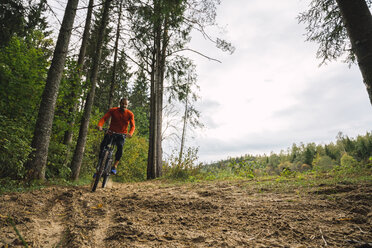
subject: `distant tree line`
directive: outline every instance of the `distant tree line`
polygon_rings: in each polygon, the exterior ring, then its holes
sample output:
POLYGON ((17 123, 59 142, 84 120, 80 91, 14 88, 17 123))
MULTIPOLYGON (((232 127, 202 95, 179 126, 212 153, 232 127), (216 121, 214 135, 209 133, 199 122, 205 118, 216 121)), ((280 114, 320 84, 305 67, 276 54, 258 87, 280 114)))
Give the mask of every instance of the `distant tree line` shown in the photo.
POLYGON ((355 138, 351 138, 340 133, 338 134, 336 142, 323 145, 313 143, 303 144, 294 144, 285 151, 278 153, 274 153, 255 156, 251 155, 246 155, 239 157, 225 159, 202 166, 202 170, 213 171, 229 168, 229 169, 238 170, 249 173, 253 176, 260 175, 279 175, 284 171, 292 171, 303 172, 313 170, 327 171, 342 165, 346 165, 350 167, 365 166, 371 167, 372 163, 372 133, 367 131, 366 135, 359 135, 355 138))

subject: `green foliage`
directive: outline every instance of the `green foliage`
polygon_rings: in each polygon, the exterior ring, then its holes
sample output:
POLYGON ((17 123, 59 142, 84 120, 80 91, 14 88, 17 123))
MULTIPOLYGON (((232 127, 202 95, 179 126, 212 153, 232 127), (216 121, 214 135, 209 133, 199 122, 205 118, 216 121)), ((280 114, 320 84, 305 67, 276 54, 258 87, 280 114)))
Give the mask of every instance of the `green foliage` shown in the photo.
POLYGON ((354 158, 346 153, 341 157, 341 166, 345 168, 348 168, 357 167, 359 164, 354 158))
MULTIPOLYGON (((103 115, 103 113, 101 113, 96 109, 92 111, 90 121, 89 130, 87 135, 87 139, 85 148, 84 155, 80 171, 80 178, 91 178, 95 170, 96 166, 98 162, 98 157, 100 148, 100 144, 104 136, 103 132, 99 132, 96 128, 97 124, 99 120, 103 115)), ((79 135, 77 133, 75 136, 79 135)))
POLYGON ((0 29, 2 34, 0 38, 0 47, 7 45, 13 35, 19 33, 19 34, 23 32, 25 19, 24 20, 25 10, 21 0, 2 0, 0 7, 0 29))
POLYGON ((317 42, 319 45, 317 53, 317 58, 321 58, 323 63, 334 60, 340 57, 346 52, 350 62, 355 62, 355 56, 348 38, 345 25, 342 20, 341 14, 336 2, 337 1, 312 0, 307 11, 300 14, 298 18, 299 22, 307 25, 306 29, 307 41, 317 42))
POLYGON ((71 170, 66 164, 67 148, 65 144, 55 142, 51 142, 49 146, 48 155, 48 163, 46 169, 46 177, 47 179, 52 178, 69 178, 70 174, 71 174, 71 170))
POLYGON ((247 160, 232 160, 228 165, 231 170, 233 174, 239 177, 248 178, 252 178, 254 177, 254 173, 253 173, 256 163, 255 161, 247 160))
POLYGON ((134 132, 138 133, 139 136, 147 138, 149 137, 149 108, 147 107, 137 107, 137 106, 131 109, 132 113, 133 112, 135 120, 136 131, 134 132))
POLYGON ((47 68, 49 64, 48 60, 49 52, 46 48, 49 44, 47 40, 43 40, 43 37, 40 32, 34 32, 33 36, 29 37, 28 41, 22 38, 14 37, 10 40, 9 45, 0 49, 0 113, 8 117, 15 116, 29 120, 27 122, 21 122, 23 125, 27 123, 28 127, 35 120, 38 106, 43 88, 45 83, 47 68))
POLYGON ((123 156, 119 164, 117 177, 119 181, 143 181, 146 179, 147 167, 147 163, 148 143, 146 139, 139 136, 135 135, 131 138, 126 139, 123 151, 123 156))
POLYGON ((317 171, 327 171, 331 170, 335 166, 335 162, 333 161, 331 157, 324 155, 326 156, 317 156, 315 160, 314 158, 313 164, 313 168, 317 171))
POLYGON ((371 144, 372 140, 371 133, 367 132, 364 136, 360 135, 356 138, 344 137, 341 132, 337 136, 337 142, 324 145, 318 145, 311 143, 305 145, 301 143, 300 145, 293 144, 291 148, 288 148, 286 153, 282 151, 278 154, 274 153, 268 155, 252 156, 248 155, 238 158, 231 158, 206 165, 201 166, 201 172, 207 172, 211 178, 215 179, 223 177, 240 177, 243 175, 250 175, 249 167, 240 166, 254 162, 257 163, 253 168, 253 176, 256 177, 269 175, 273 176, 278 174, 280 180, 286 180, 290 177, 299 175, 299 172, 306 173, 313 173, 318 174, 336 172, 335 176, 347 173, 357 173, 362 170, 372 168, 370 160, 372 148, 371 144), (247 168, 246 173, 236 173, 241 168, 247 168))
POLYGON ((26 161, 31 151, 30 142, 27 138, 29 136, 26 130, 18 125, 16 121, 5 116, 0 115, 0 178, 20 179, 24 177, 26 172, 23 165, 26 161))
POLYGON ((291 170, 292 169, 287 168, 285 168, 280 172, 280 176, 282 177, 286 177, 286 178, 290 177, 294 177, 296 174, 296 172, 291 170))

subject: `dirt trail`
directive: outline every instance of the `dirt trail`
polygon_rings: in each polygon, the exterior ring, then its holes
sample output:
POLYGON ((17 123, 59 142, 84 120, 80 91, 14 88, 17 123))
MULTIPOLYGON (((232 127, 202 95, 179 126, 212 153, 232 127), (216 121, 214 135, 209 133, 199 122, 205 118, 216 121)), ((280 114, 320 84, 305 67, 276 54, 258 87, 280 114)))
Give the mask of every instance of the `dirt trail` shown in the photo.
POLYGON ((91 193, 88 187, 51 187, 27 193, 13 193, 0 195, 0 247, 23 247, 5 216, 12 216, 17 228, 31 247, 181 247, 340 247, 372 247, 372 185, 350 185, 318 186, 305 190, 291 189, 286 191, 260 187, 252 183, 237 181, 235 182, 216 182, 196 184, 172 185, 159 182, 150 182, 127 184, 113 184, 107 189, 97 189, 96 193, 91 193))

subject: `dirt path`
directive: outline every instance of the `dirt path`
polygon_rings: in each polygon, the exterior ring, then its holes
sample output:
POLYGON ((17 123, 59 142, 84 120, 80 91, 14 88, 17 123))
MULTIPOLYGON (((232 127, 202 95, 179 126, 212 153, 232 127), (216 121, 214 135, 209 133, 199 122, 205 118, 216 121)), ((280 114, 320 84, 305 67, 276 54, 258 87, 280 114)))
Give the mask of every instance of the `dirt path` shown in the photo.
POLYGON ((13 218, 17 228, 31 247, 181 247, 356 247, 372 247, 372 185, 350 185, 318 186, 305 190, 291 189, 287 192, 266 188, 261 188, 254 184, 241 181, 234 182, 216 182, 197 184, 171 185, 158 182, 151 182, 128 184, 114 184, 105 189, 98 189, 96 193, 91 193, 88 187, 52 187, 27 193, 13 193, 0 196, 0 247, 23 247, 14 230, 5 217, 9 215, 13 218))

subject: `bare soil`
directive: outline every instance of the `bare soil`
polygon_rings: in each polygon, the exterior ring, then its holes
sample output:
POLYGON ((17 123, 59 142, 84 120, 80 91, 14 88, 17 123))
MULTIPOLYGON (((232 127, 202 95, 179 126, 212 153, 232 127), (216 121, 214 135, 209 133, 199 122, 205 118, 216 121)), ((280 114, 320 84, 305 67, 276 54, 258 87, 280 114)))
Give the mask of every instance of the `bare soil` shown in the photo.
POLYGON ((372 184, 356 184, 319 185, 309 188, 289 187, 285 188, 271 187, 264 187, 254 182, 244 181, 226 181, 191 184, 169 184, 159 181, 123 184, 112 183, 105 189, 98 188, 95 193, 90 192, 89 187, 50 187, 25 193, 9 193, 0 195, 0 247, 20 247, 24 246, 6 216, 11 216, 18 230, 30 247, 178 247, 327 247, 372 247, 372 184))

